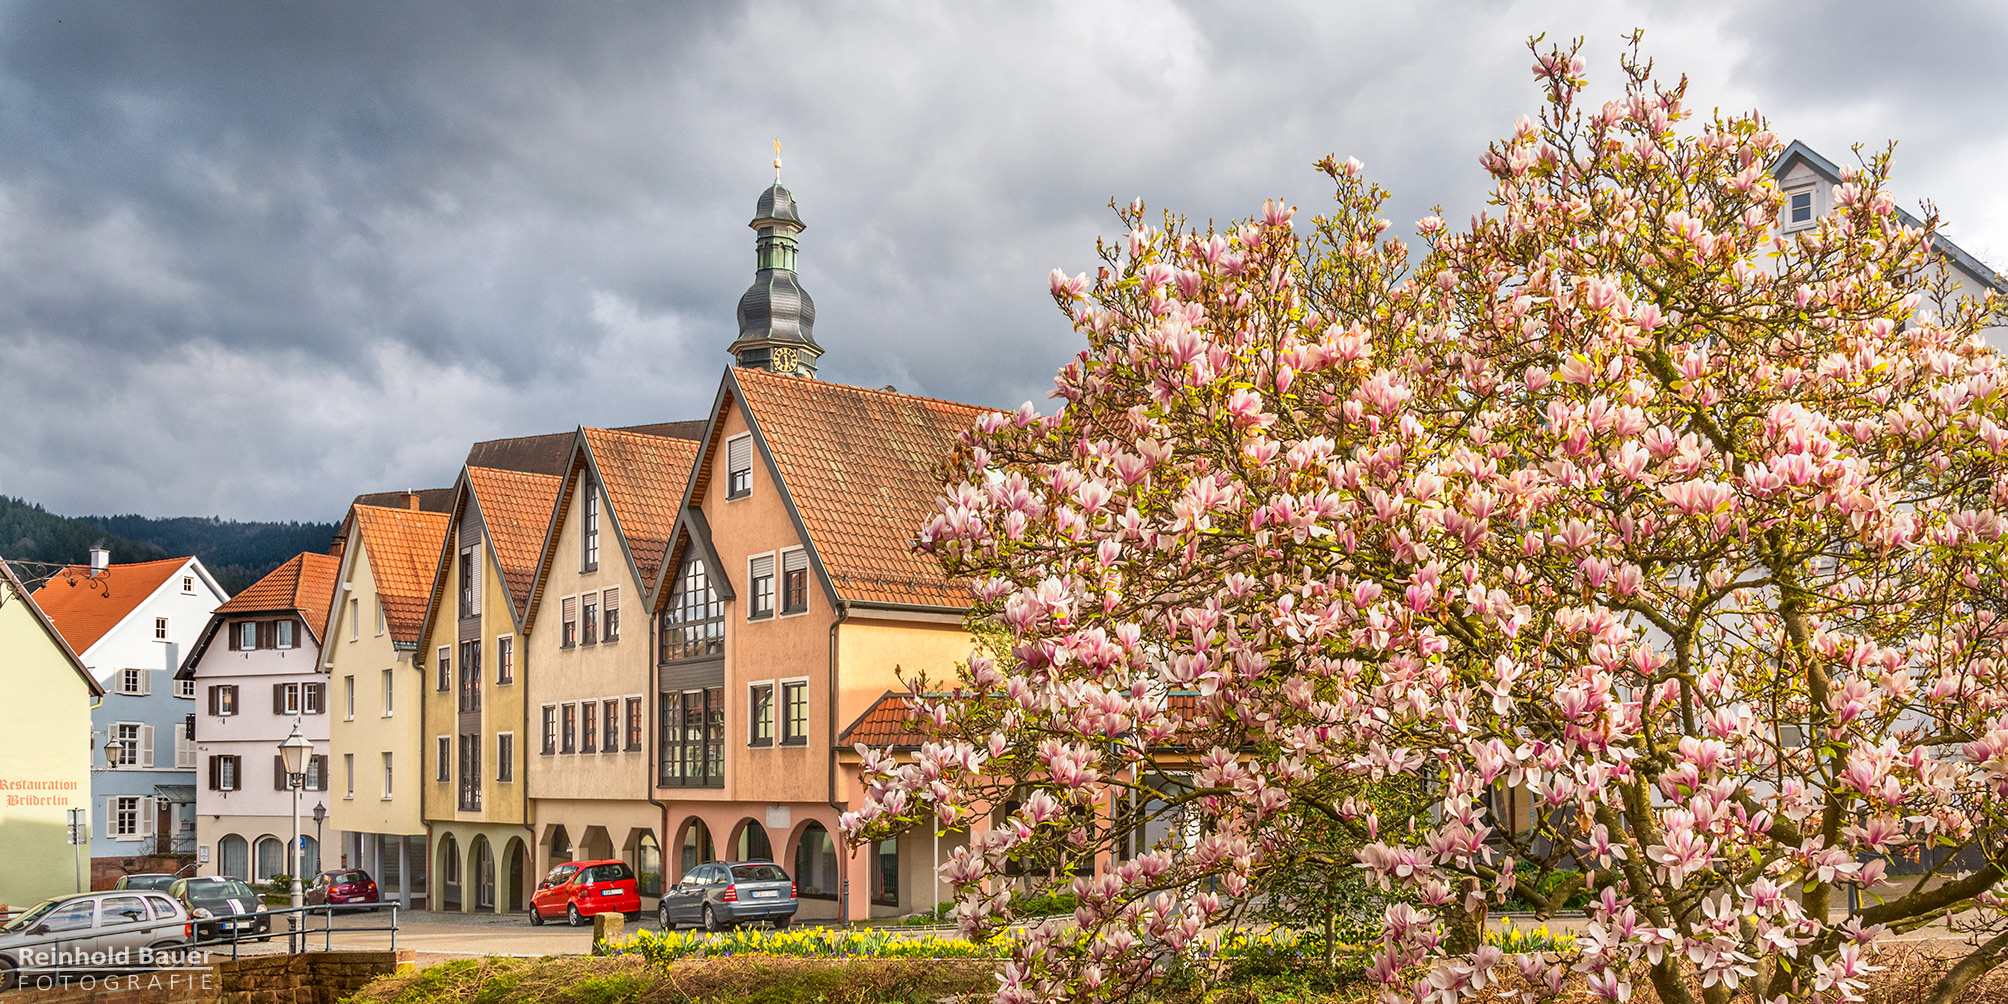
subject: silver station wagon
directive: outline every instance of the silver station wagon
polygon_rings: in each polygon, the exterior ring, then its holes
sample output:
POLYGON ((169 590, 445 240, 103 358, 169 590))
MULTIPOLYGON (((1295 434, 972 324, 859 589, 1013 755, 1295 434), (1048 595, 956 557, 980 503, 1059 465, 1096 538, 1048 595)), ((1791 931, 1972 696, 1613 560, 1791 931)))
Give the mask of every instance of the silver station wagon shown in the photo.
POLYGON ((169 959, 153 959, 155 953, 170 953, 185 947, 192 933, 189 913, 180 903, 159 891, 115 890, 66 895, 45 900, 0 925, 0 989, 35 983, 37 977, 76 972, 121 971, 173 964, 169 959))
POLYGON ((768 921, 776 928, 787 928, 798 907, 796 885, 782 868, 768 860, 729 863, 715 862, 696 866, 659 899, 659 920, 666 931, 683 924, 713 931, 748 922, 768 921))

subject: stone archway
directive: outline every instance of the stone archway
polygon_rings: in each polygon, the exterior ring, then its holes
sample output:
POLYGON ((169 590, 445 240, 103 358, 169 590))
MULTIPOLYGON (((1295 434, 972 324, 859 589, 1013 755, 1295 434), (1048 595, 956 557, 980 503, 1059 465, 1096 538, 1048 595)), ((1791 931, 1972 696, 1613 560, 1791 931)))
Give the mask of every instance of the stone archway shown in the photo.
POLYGON ((789 865, 801 898, 836 900, 841 890, 842 874, 836 844, 826 828, 819 821, 812 820, 804 822, 792 840, 789 865))
POLYGON ((459 912, 462 908, 462 865, 457 838, 448 832, 439 839, 438 861, 436 871, 439 877, 439 896, 440 910, 448 912, 459 912))
POLYGON ((505 853, 506 869, 503 881, 507 899, 506 910, 512 913, 524 911, 528 895, 528 884, 532 878, 527 849, 522 838, 510 838, 505 853))
POLYGON ((693 816, 686 819, 679 829, 676 843, 678 868, 675 873, 679 878, 686 874, 698 864, 717 859, 709 828, 701 818, 693 816))
POLYGON ((750 817, 741 820, 736 826, 732 838, 728 841, 729 855, 733 861, 749 861, 758 860, 775 861, 774 851, 765 826, 760 822, 750 817))
POLYGON ((495 912, 497 885, 496 863, 491 844, 485 835, 476 835, 470 843, 471 876, 473 888, 473 907, 476 912, 495 912))
POLYGON ((613 843, 605 826, 593 825, 584 830, 579 846, 580 860, 605 860, 614 858, 613 843))

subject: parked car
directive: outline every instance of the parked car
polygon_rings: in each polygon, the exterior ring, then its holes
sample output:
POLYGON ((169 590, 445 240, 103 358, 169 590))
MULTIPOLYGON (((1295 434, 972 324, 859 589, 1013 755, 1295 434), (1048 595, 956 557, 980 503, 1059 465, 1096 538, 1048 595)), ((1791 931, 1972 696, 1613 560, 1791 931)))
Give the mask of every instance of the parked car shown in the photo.
POLYGON ((636 875, 626 863, 618 860, 597 860, 564 864, 554 868, 533 895, 530 905, 530 923, 538 925, 562 915, 573 927, 585 923, 586 918, 599 913, 619 912, 629 919, 638 919, 641 910, 636 875))
POLYGON ((182 904, 161 893, 137 890, 115 890, 66 895, 48 899, 0 925, 0 989, 10 989, 35 976, 63 972, 137 968, 147 964, 149 954, 182 948, 192 936, 189 913, 182 904), (94 956, 104 956, 79 963, 77 955, 94 956))
POLYGON ((134 873, 120 876, 112 887, 116 890, 137 890, 166 891, 180 876, 167 873, 134 873))
POLYGON ((775 928, 787 928, 798 908, 797 887, 785 870, 768 860, 727 863, 715 862, 698 865, 662 896, 658 910, 661 925, 666 931, 687 923, 713 932, 748 921, 770 921, 775 928))
POLYGON ((378 886, 367 872, 357 869, 340 869, 320 873, 304 894, 304 901, 307 905, 346 904, 376 904, 380 902, 378 886))
POLYGON ((168 895, 179 901, 197 921, 197 934, 202 941, 224 938, 233 934, 269 940, 273 918, 264 914, 265 907, 261 896, 248 884, 238 879, 218 876, 204 876, 176 880, 168 889, 168 895))

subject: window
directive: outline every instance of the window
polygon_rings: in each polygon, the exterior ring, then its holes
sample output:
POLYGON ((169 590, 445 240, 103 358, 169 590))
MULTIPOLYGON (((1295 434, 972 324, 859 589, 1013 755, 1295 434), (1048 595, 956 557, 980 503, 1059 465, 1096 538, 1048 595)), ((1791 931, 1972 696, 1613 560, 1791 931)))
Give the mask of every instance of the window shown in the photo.
POLYGON ((121 671, 119 678, 118 692, 125 695, 142 696, 150 693, 150 672, 144 669, 129 668, 121 671))
POLYGON ((383 770, 382 779, 382 797, 386 799, 393 797, 394 785, 393 753, 389 752, 381 753, 383 770))
POLYGON ((282 649, 295 648, 295 621, 287 619, 278 621, 275 626, 275 647, 282 649))
MULTIPOLYGON (((112 727, 112 734, 120 744, 120 752, 115 766, 124 767, 141 767, 145 743, 142 742, 143 726, 137 723, 118 723, 112 727)), ((143 766, 152 766, 150 762, 143 766)))
POLYGON ((353 675, 344 676, 345 710, 345 720, 354 721, 355 713, 355 679, 353 675))
POLYGON ((741 435, 727 441, 728 499, 737 499, 751 494, 752 444, 750 435, 741 435))
POLYGON ((394 708, 394 670, 386 669, 381 671, 382 707, 383 705, 382 717, 392 717, 394 708))
POLYGON ((783 721, 782 743, 788 745, 805 745, 808 740, 807 681, 795 681, 782 683, 783 721))
POLYGON ((291 716, 301 714, 301 686, 296 683, 291 684, 274 684, 274 714, 291 716))
POLYGON ((497 637, 497 674, 496 681, 498 685, 509 685, 514 683, 513 649, 513 635, 506 635, 497 637))
POLYGON ((328 770, 327 757, 323 755, 310 755, 305 766, 306 770, 302 778, 302 791, 326 791, 328 787, 328 770))
POLYGON ((139 836, 140 828, 140 796, 109 798, 112 835, 116 838, 131 838, 139 836))
POLYGON ((441 645, 436 651, 437 683, 437 690, 442 693, 448 692, 452 685, 450 647, 441 645))
POLYGON ((602 752, 609 753, 618 752, 620 745, 620 702, 615 699, 607 699, 602 702, 602 752))
POLYGON ((579 752, 589 754, 597 752, 598 721, 596 701, 581 702, 580 708, 582 721, 579 752))
POLYGON ((481 784, 480 751, 482 747, 482 736, 477 733, 464 733, 459 736, 460 761, 457 807, 462 811, 478 811, 481 807, 481 784))
POLYGON ((619 640, 619 590, 614 587, 601 591, 602 607, 601 641, 610 643, 619 640))
POLYGON ((258 647, 257 636, 257 626, 255 622, 246 621, 236 624, 237 647, 242 650, 254 650, 258 647))
POLYGON ((885 839, 873 844, 871 884, 871 899, 874 904, 896 906, 899 902, 899 868, 897 839, 885 839))
POLYGON ((164 617, 156 617, 154 623, 154 639, 158 641, 164 641, 168 640, 168 618, 164 617))
POLYGON ((1790 230, 1803 228, 1812 224, 1814 217, 1814 191, 1810 188, 1787 193, 1786 229, 1790 230))
POLYGON ((175 681, 175 696, 179 698, 194 699, 196 692, 196 682, 191 678, 189 679, 179 679, 175 681))
POLYGON ((774 737, 774 687, 772 683, 754 684, 749 687, 749 720, 748 745, 762 747, 772 745, 774 737))
POLYGON ((748 619, 758 619, 772 616, 774 612, 775 592, 775 562, 772 553, 751 558, 749 562, 749 591, 751 599, 748 619))
POLYGON ((375 609, 375 635, 380 636, 385 635, 387 628, 387 620, 380 597, 377 597, 373 605, 375 609))
POLYGON ((209 715, 219 717, 232 716, 238 714, 238 685, 211 685, 208 690, 209 715))
POLYGON ((561 716, 562 720, 560 753, 572 753, 576 751, 577 745, 577 705, 568 703, 562 706, 561 716))
POLYGON ((477 712, 481 710, 481 660, 480 643, 477 639, 460 643, 459 691, 458 710, 463 713, 477 712))
POLYGON ((303 714, 318 715, 326 713, 325 702, 325 683, 314 682, 301 685, 303 704, 303 714))
POLYGON ((662 695, 664 743, 661 768, 663 786, 722 787, 724 726, 723 689, 714 688, 662 695))
POLYGON ((642 698, 637 696, 626 698, 627 734, 626 749, 630 751, 639 751, 643 749, 644 737, 643 706, 642 698))
POLYGON ((496 780, 501 783, 514 782, 514 733, 504 732, 497 735, 497 771, 496 780))
POLYGON ((710 580, 702 561, 694 556, 686 560, 664 613, 662 623, 661 657, 664 662, 680 659, 721 654, 724 625, 724 606, 710 580))
POLYGON ((561 600, 561 623, 560 646, 567 649, 577 646, 577 600, 574 596, 561 600))
POLYGON ((808 565, 806 551, 799 549, 782 553, 782 613, 791 614, 806 612, 808 605, 808 565))
POLYGON ((599 561, 599 494, 596 487, 588 480, 582 479, 581 484, 584 489, 582 539, 582 571, 590 572, 597 570, 599 561))
POLYGON ((452 756, 452 749, 450 737, 445 736, 436 736, 436 780, 440 782, 448 782, 451 778, 450 767, 452 756))
POLYGON ((212 755, 209 759, 209 786, 210 790, 230 791, 240 788, 241 768, 241 759, 236 755, 212 755))
POLYGON ((598 639, 598 630, 599 610, 597 594, 589 593, 581 596, 581 643, 587 645, 597 644, 598 639))
POLYGON ((553 755, 557 752, 558 742, 558 715, 556 705, 544 705, 541 710, 542 736, 541 751, 543 755, 553 755))
POLYGON ((182 593, 186 595, 194 595, 194 576, 184 575, 181 580, 182 593))
POLYGON ((344 754, 345 782, 345 797, 353 799, 355 792, 355 767, 353 754, 344 754))
POLYGON ((351 596, 348 605, 349 636, 350 642, 359 639, 359 599, 351 596))
POLYGON ((461 549, 458 556, 459 616, 463 618, 471 617, 479 614, 479 591, 476 583, 478 567, 475 557, 476 549, 472 544, 461 549))

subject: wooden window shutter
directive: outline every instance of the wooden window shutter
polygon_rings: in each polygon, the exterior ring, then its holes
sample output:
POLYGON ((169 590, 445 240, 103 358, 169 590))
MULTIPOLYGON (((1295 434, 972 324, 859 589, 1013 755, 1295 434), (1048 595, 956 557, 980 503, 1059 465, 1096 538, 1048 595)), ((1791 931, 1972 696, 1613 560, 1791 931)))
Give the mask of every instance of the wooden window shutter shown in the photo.
POLYGON ((231 755, 227 757, 230 776, 229 790, 240 790, 243 786, 243 780, 241 756, 237 755, 231 755))
POLYGON ((303 691, 302 711, 306 714, 325 714, 325 683, 316 682, 302 685, 303 691))
POLYGON ((212 755, 208 759, 208 790, 219 790, 220 784, 221 757, 212 755))
MULTIPOLYGON (((220 715, 220 687, 212 684, 208 689, 208 713, 211 717, 220 715)), ((213 781, 211 787, 215 787, 213 781)))
POLYGON ((275 754, 274 761, 274 768, 275 790, 288 790, 287 775, 285 770, 283 756, 275 754))
POLYGON ((276 715, 285 715, 284 696, 284 684, 273 684, 273 713, 276 715))
POLYGON ((276 643, 275 637, 276 633, 275 622, 271 621, 259 621, 256 626, 256 647, 260 649, 270 649, 275 647, 276 643))
POLYGON ((139 760, 139 766, 143 768, 150 768, 154 766, 154 735, 155 729, 153 725, 142 724, 139 731, 139 741, 141 745, 139 760))
POLYGON ((156 830, 155 816, 157 812, 156 799, 150 796, 140 799, 139 835, 143 837, 153 836, 156 830))
POLYGON ((315 790, 324 791, 329 790, 329 768, 327 755, 315 755, 313 758, 315 775, 318 782, 315 790))
POLYGON ((223 629, 227 637, 227 648, 231 651, 241 651, 239 641, 240 634, 238 625, 233 622, 225 625, 223 629))

